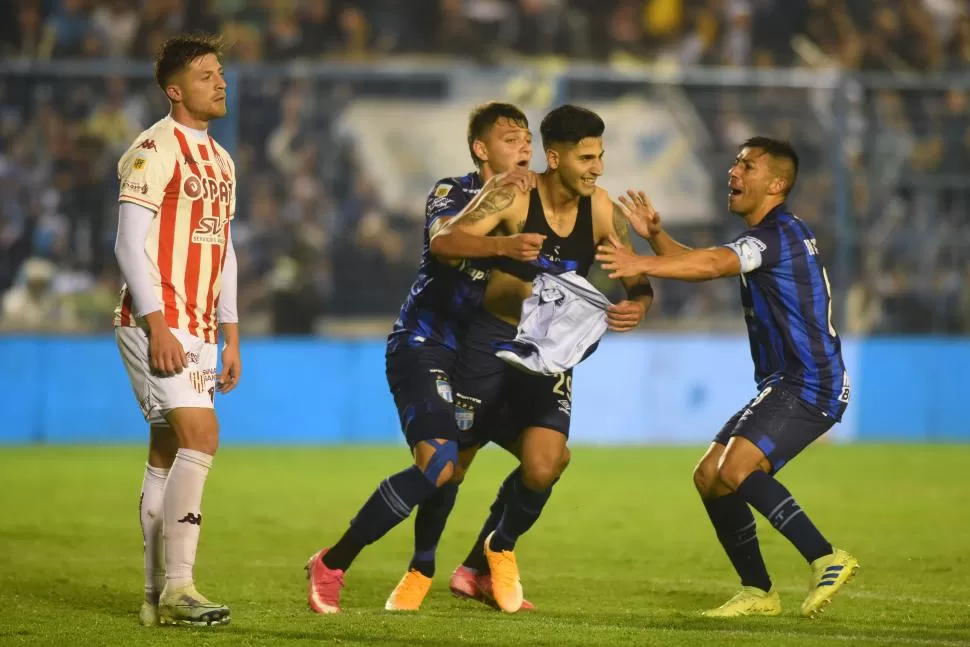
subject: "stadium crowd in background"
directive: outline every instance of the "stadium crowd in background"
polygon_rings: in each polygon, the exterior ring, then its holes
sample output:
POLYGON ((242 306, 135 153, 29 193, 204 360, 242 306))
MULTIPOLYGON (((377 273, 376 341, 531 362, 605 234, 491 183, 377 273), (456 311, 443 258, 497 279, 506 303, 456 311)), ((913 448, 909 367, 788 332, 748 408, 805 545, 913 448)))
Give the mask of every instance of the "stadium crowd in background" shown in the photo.
MULTIPOLYGON (((237 63, 327 60, 378 62, 390 56, 463 57, 481 64, 550 56, 602 61, 769 67, 808 65, 887 73, 970 70, 970 1, 962 0, 203 0, 11 0, 0 4, 0 60, 47 59, 66 62, 107 58, 145 60, 165 38, 187 30, 219 32, 233 45, 227 58, 237 63)), ((251 333, 301 334, 319 330, 319 321, 353 317, 377 318, 381 333, 390 327, 418 261, 423 214, 382 204, 374 198, 379 181, 360 164, 354 143, 337 125, 342 110, 359 92, 355 85, 247 76, 238 89, 239 216, 233 226, 239 261, 240 305, 251 333)), ((116 226, 117 160, 133 136, 165 113, 166 108, 149 80, 112 76, 94 85, 87 79, 0 74, 0 330, 107 331, 120 280, 111 251, 116 226)), ((846 333, 970 332, 970 204, 970 99, 961 89, 909 91, 861 89, 848 97, 847 190, 857 243, 842 257, 852 264, 835 290, 847 293, 846 333)), ((710 136, 710 149, 700 152, 714 179, 710 200, 721 217, 713 226, 694 226, 677 234, 691 244, 713 243, 738 226, 724 211, 726 173, 737 143, 752 134, 755 120, 772 136, 792 139, 804 162, 792 207, 816 230, 826 250, 835 250, 831 136, 821 125, 806 124, 804 106, 814 100, 809 91, 689 87, 684 90, 710 136)), ((713 326, 734 321, 734 290, 727 286, 685 287, 661 284, 652 316, 713 326)))

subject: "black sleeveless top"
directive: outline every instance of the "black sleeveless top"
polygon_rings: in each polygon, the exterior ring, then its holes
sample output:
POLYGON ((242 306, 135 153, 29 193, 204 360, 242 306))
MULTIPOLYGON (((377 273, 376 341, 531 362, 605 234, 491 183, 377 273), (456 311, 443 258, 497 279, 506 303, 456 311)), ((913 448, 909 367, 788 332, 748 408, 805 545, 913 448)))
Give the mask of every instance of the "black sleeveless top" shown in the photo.
POLYGON ((595 248, 593 237, 591 197, 582 197, 579 201, 575 225, 569 235, 564 237, 553 231, 546 218, 538 189, 532 189, 526 222, 522 233, 538 233, 546 236, 538 260, 528 263, 501 256, 493 267, 528 282, 532 282, 538 273, 558 274, 570 271, 575 271, 585 278, 594 260, 595 248))

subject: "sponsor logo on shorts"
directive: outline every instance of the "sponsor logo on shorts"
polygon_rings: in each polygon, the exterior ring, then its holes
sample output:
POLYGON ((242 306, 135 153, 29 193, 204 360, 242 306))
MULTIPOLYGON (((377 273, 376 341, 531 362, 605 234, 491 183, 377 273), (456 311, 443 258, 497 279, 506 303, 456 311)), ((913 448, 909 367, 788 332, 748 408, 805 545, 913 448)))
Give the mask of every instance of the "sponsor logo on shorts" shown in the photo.
POLYGON ((191 364, 198 364, 200 360, 199 354, 194 352, 187 352, 186 355, 187 361, 191 364))
POLYGON ((200 371, 193 371, 189 373, 190 382, 195 390, 201 394, 208 392, 208 383, 215 381, 216 373, 215 369, 204 369, 200 371))
POLYGON ((456 424, 459 430, 465 432, 470 431, 474 423, 474 412, 456 405, 455 412, 456 424))
POLYGON ((560 412, 568 416, 571 416, 571 404, 569 400, 565 399, 558 399, 558 408, 560 412))
POLYGON ((476 407, 482 404, 482 400, 477 398, 472 397, 461 393, 456 391, 455 396, 457 401, 461 403, 467 407, 464 403, 468 403, 468 405, 472 405, 472 408, 476 407))
POLYGON ((453 396, 450 384, 446 380, 438 379, 436 381, 436 389, 440 397, 448 403, 453 403, 453 396))
POLYGON ((773 390, 771 386, 768 386, 761 392, 749 406, 752 408, 756 406, 764 400, 773 390))

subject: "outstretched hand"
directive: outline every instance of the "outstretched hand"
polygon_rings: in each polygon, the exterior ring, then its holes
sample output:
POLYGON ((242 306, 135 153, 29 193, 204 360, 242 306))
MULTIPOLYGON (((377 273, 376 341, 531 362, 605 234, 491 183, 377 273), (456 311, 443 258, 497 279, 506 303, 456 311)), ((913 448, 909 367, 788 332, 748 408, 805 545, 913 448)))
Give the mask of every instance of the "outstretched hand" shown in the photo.
POLYGON ((603 269, 609 273, 609 278, 614 279, 634 277, 644 273, 640 266, 643 258, 621 244, 618 238, 610 236, 610 244, 602 244, 597 247, 596 260, 600 262, 603 269))
POLYGON ((650 202, 646 194, 642 191, 628 190, 626 195, 617 196, 621 211, 635 231, 642 237, 648 240, 662 231, 662 227, 659 215, 650 202))

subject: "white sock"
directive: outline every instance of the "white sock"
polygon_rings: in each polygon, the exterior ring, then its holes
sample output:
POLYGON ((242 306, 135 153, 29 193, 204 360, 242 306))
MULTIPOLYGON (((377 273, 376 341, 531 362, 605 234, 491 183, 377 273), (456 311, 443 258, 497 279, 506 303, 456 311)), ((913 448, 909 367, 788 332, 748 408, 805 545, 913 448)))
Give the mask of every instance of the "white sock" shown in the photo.
POLYGON ((163 501, 163 529, 167 587, 180 588, 193 583, 193 570, 202 522, 201 504, 205 482, 213 460, 212 456, 195 450, 179 449, 165 485, 163 501))
POLYGON ((144 550, 145 594, 145 601, 155 604, 165 584, 165 569, 162 536, 162 512, 164 487, 169 473, 168 469, 146 465, 141 492, 139 508, 144 550))

